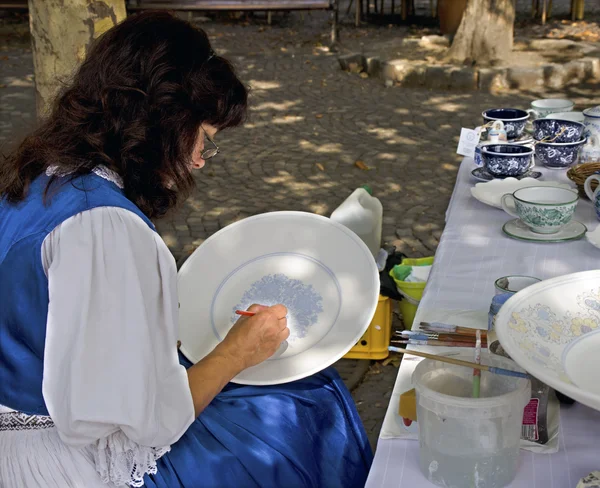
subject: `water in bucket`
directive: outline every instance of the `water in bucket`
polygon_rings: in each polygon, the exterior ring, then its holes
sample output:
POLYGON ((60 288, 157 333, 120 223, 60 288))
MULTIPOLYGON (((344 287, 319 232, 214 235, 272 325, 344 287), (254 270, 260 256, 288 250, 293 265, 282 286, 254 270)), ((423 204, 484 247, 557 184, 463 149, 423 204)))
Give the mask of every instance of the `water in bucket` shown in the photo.
MULTIPOLYGON (((512 482, 518 469, 520 438, 523 410, 530 397, 530 380, 497 375, 482 371, 480 398, 472 398, 473 369, 434 361, 426 360, 420 363, 415 370, 413 378, 417 394, 417 413, 420 441, 420 468, 430 482, 446 488, 503 488, 512 482)), ((518 369, 512 360, 485 355, 482 363, 510 369, 518 369)), ((473 361, 473 356, 465 355, 457 358, 469 361, 473 361)))

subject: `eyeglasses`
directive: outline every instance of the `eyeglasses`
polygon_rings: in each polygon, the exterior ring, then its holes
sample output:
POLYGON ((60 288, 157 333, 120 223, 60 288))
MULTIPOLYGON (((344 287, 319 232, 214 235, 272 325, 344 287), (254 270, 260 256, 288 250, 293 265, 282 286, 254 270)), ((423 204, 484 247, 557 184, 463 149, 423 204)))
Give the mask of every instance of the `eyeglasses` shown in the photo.
POLYGON ((203 150, 201 154, 201 158, 204 160, 207 160, 212 158, 219 154, 220 150, 219 148, 213 140, 209 137, 207 133, 203 130, 205 138, 213 147, 209 147, 209 148, 203 150))

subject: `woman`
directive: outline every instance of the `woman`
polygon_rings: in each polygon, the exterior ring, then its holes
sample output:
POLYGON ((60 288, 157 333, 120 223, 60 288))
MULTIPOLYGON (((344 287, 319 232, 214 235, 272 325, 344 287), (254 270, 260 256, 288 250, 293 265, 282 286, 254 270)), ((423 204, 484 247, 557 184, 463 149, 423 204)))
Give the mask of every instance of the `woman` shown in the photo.
POLYGON ((213 53, 205 33, 165 13, 134 15, 104 35, 94 46, 70 85, 57 100, 49 119, 0 164, 0 451, 0 487, 42 487, 46 488, 115 486, 182 487, 348 487, 364 485, 372 457, 366 437, 348 391, 332 368, 304 380, 271 387, 248 387, 228 383, 242 370, 266 360, 288 336, 285 306, 255 307, 256 316, 241 319, 211 354, 193 366, 177 353, 177 299, 175 263, 150 221, 164 215, 188 194, 193 184, 192 169, 199 169, 219 151, 213 140, 218 131, 242 124, 246 114, 247 92, 227 61, 213 53))

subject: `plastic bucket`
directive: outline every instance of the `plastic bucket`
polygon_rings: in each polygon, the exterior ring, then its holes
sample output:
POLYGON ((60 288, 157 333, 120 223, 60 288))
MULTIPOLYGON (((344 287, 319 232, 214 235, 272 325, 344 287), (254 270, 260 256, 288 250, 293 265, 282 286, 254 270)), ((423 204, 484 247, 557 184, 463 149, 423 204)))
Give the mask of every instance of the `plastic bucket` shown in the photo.
MULTIPOLYGON (((520 439, 523 411, 530 398, 530 380, 482 372, 481 379, 480 398, 472 398, 473 369, 424 359, 416 368, 413 374, 413 382, 416 390, 420 448, 420 468, 430 482, 446 488, 503 488, 513 481, 518 468, 520 439)), ((505 358, 484 354, 481 363, 515 370, 520 370, 514 362, 505 358)), ((473 356, 464 354, 455 357, 473 362, 473 356)))
MULTIPOLYGON (((389 275, 394 279, 399 294, 404 298, 400 301, 398 306, 403 318, 404 325, 406 329, 411 329, 413 324, 416 313, 426 285, 426 282, 407 282, 396 279, 392 270, 389 275)), ((428 258, 410 259, 406 258, 402 260, 401 264, 409 266, 427 266, 433 264, 434 257, 426 257, 428 258)))

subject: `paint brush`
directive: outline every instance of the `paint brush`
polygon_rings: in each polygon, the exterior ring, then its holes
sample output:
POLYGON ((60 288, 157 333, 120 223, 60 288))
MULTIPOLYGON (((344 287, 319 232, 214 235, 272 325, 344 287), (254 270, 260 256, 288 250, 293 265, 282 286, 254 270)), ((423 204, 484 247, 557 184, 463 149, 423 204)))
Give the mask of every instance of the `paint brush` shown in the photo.
MULTIPOLYGON (((402 336, 403 338, 419 340, 434 340, 464 342, 468 344, 475 344, 476 339, 475 335, 471 336, 452 334, 441 334, 423 331, 397 331, 393 334, 396 336, 402 336)), ((483 339, 484 345, 487 348, 487 339, 483 339)))
POLYGON ((396 340, 392 339, 391 342, 393 344, 416 345, 440 346, 447 347, 475 347, 475 343, 469 343, 457 341, 449 341, 427 340, 418 340, 414 339, 404 340, 396 340))
MULTIPOLYGON (((473 371, 473 398, 479 398, 480 396, 481 370, 475 369, 473 371)), ((478 329, 476 335, 475 358, 475 364, 481 364, 481 348, 482 344, 481 337, 481 333, 478 329)))
POLYGON ((246 311, 241 310, 237 310, 236 309, 235 314, 242 316, 252 317, 252 316, 256 315, 256 312, 246 311))
POLYGON ((497 374, 508 376, 530 379, 530 377, 527 373, 523 373, 518 371, 509 370, 502 368, 479 364, 472 362, 426 353, 419 351, 409 350, 392 346, 388 346, 388 351, 421 357, 450 364, 461 366, 497 374))
MULTIPOLYGON (((442 333, 449 333, 462 335, 475 336, 477 329, 468 328, 436 322, 429 323, 427 322, 421 322, 420 325, 421 330, 442 333)), ((482 331, 481 333, 484 338, 487 336, 487 331, 482 331)))

